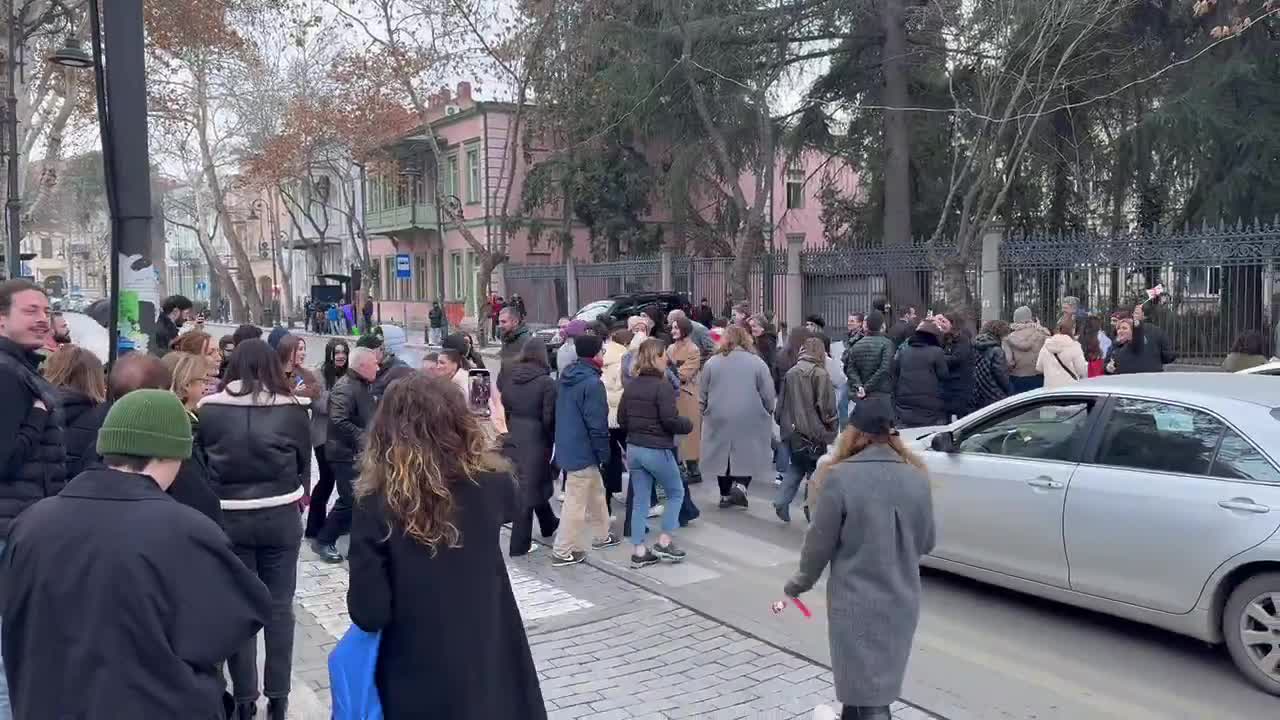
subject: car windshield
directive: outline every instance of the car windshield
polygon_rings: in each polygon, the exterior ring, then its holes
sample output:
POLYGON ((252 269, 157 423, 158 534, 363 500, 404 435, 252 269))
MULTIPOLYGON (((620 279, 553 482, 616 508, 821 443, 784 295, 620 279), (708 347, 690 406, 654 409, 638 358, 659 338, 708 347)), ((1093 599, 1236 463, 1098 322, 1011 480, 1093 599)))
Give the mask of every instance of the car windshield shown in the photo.
POLYGON ((575 319, 591 322, 597 320, 599 316, 607 312, 612 307, 613 302, 609 300, 601 300, 590 303, 582 308, 576 315, 575 319))

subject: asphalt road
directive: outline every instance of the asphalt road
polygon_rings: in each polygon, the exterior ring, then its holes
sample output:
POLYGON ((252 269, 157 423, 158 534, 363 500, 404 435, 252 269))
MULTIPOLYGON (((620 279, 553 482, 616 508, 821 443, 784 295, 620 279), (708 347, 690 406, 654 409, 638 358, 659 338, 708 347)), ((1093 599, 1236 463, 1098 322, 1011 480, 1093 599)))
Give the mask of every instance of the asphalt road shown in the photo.
MULTIPOLYGON (((1236 672, 1225 650, 1160 630, 1042 600, 936 572, 925 573, 924 604, 903 698, 951 720, 1084 720, 1094 718, 1124 720, 1257 720, 1280 717, 1280 699, 1255 689, 1236 672)), ((824 593, 819 589, 806 598, 816 617, 806 621, 792 610, 776 617, 768 610, 795 566, 806 525, 797 507, 790 526, 777 521, 769 501, 775 487, 752 487, 750 510, 717 510, 715 480, 711 478, 693 489, 703 517, 676 535, 690 553, 688 562, 633 571, 628 568, 626 546, 593 555, 592 561, 609 572, 624 576, 691 608, 823 664, 828 664, 824 593)), ((323 343, 308 342, 308 360, 314 364, 322 359, 323 343)))

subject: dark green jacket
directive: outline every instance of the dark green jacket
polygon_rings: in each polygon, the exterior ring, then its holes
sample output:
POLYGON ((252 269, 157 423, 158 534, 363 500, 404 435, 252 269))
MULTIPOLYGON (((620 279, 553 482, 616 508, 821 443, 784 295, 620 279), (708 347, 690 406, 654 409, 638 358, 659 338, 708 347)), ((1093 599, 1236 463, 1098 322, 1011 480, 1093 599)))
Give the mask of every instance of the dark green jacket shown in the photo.
POLYGON ((891 365, 896 349, 894 342, 883 335, 870 335, 862 338, 847 348, 843 357, 844 370, 848 378, 848 385, 852 395, 860 385, 869 393, 892 393, 891 365))

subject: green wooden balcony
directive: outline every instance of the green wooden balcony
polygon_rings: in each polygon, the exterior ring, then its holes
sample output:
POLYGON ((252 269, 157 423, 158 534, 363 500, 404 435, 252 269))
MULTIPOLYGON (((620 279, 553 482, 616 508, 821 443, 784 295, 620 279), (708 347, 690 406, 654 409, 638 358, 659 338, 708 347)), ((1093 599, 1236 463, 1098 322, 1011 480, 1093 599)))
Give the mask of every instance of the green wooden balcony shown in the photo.
POLYGON ((410 231, 416 229, 438 229, 439 215, 436 206, 432 204, 417 204, 416 207, 407 205, 365 212, 366 231, 372 234, 386 234, 410 231))

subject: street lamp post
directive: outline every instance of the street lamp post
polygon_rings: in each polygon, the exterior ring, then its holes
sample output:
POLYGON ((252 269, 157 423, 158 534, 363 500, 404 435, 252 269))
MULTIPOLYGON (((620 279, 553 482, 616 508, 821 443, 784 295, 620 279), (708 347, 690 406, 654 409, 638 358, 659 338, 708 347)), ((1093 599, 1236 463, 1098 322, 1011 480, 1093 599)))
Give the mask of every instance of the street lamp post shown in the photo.
POLYGON ((4 141, 7 146, 7 189, 5 214, 8 246, 7 256, 9 278, 18 278, 21 274, 21 233, 20 224, 21 201, 18 185, 19 181, 17 129, 17 76, 18 58, 22 32, 18 26, 14 0, 7 0, 8 43, 6 61, 7 81, 5 103, 5 114, 4 141))

